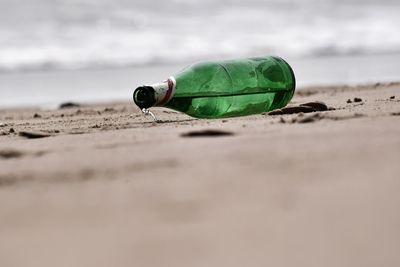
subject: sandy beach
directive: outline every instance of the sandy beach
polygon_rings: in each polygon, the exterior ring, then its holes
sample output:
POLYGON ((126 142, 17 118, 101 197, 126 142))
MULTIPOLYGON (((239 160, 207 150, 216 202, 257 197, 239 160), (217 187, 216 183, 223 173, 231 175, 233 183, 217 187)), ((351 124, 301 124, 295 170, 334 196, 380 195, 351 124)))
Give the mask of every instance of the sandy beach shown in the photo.
POLYGON ((400 82, 354 86, 310 87, 298 91, 290 104, 294 106, 313 101, 322 101, 331 109, 327 111, 278 115, 263 114, 229 119, 200 120, 168 109, 156 108, 152 110, 163 123, 155 123, 150 116, 145 116, 130 102, 93 104, 59 109, 20 108, 0 110, 0 266, 16 267, 29 266, 230 266, 363 266, 400 266, 400 253, 400 82))

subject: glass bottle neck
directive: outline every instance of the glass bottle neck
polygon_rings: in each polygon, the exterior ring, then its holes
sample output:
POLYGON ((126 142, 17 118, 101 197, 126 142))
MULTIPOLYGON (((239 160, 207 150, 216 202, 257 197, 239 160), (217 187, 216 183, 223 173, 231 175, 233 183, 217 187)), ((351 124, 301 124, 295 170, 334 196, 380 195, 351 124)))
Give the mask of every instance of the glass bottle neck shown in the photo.
POLYGON ((165 81, 161 83, 157 83, 150 86, 154 88, 155 94, 155 99, 156 101, 155 106, 162 106, 166 104, 174 95, 176 87, 176 81, 174 77, 170 77, 165 81))

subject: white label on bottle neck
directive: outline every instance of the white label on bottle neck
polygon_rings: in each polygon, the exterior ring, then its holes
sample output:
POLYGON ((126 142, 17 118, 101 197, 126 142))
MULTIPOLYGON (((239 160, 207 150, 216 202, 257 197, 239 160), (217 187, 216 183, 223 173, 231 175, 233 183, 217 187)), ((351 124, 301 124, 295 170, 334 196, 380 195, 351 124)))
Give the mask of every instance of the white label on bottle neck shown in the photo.
POLYGON ((169 77, 165 82, 154 84, 151 86, 154 88, 155 92, 155 96, 156 102, 155 106, 162 106, 166 104, 173 96, 175 92, 176 85, 176 81, 174 77, 169 77))

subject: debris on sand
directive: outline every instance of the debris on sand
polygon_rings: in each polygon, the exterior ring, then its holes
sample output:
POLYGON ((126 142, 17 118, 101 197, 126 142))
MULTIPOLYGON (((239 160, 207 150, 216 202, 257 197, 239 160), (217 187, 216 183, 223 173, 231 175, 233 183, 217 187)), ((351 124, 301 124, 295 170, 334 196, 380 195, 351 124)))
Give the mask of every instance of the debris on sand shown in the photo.
POLYGON ((315 102, 310 102, 302 104, 298 106, 292 106, 286 107, 269 112, 268 115, 283 115, 301 113, 306 113, 322 111, 326 111, 330 109, 326 104, 320 101, 313 101, 315 102))
POLYGON ((14 158, 18 158, 24 155, 25 154, 21 152, 16 150, 0 150, 0 158, 7 159, 14 158))
POLYGON ((312 107, 306 106, 290 106, 292 107, 287 107, 280 109, 275 110, 268 113, 266 114, 271 115, 284 115, 300 113, 305 113, 314 112, 314 110, 312 107))
POLYGON ((214 137, 231 136, 235 134, 232 132, 219 130, 211 129, 205 129, 207 130, 192 131, 185 133, 181 134, 182 137, 214 137))
POLYGON ((61 103, 59 107, 59 109, 63 109, 70 108, 80 107, 81 105, 77 103, 71 102, 63 102, 65 103, 61 103))
POLYGON ((300 104, 300 106, 304 106, 311 107, 315 110, 313 111, 327 111, 328 109, 327 105, 324 103, 320 101, 316 101, 314 102, 310 102, 302 104, 300 104))
POLYGON ((43 132, 24 131, 20 131, 19 134, 21 136, 30 139, 43 138, 52 136, 51 134, 43 132))

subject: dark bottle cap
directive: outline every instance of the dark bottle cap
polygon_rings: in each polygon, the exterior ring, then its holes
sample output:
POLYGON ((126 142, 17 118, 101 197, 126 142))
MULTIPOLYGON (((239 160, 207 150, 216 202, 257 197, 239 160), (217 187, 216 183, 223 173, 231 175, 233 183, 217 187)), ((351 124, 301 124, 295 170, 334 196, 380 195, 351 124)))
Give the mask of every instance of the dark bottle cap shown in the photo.
POLYGON ((149 86, 141 86, 137 88, 136 88, 133 94, 133 99, 136 105, 141 109, 146 108, 146 109, 151 107, 155 105, 156 103, 155 95, 155 91, 153 87, 149 86))

